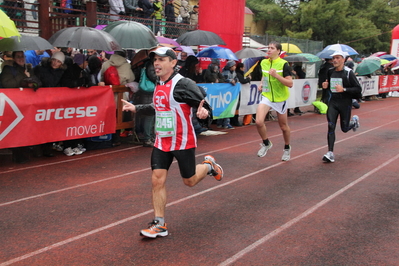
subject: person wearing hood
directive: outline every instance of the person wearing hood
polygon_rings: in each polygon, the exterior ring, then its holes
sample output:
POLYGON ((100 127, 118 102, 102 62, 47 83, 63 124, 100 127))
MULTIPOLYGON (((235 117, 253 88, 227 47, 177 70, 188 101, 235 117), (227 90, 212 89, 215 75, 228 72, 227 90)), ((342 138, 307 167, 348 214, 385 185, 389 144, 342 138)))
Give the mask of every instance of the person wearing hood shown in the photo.
POLYGON ((126 58, 126 53, 123 51, 115 51, 108 61, 104 62, 101 69, 101 81, 98 86, 102 86, 106 85, 104 82, 104 73, 110 66, 114 66, 117 70, 119 77, 120 85, 124 85, 135 80, 135 77, 131 69, 131 67, 126 58))
POLYGON ((208 68, 204 71, 203 78, 205 83, 223 83, 225 80, 223 76, 220 72, 220 63, 219 59, 214 58, 208 66, 208 68))
POLYGON ((102 67, 102 63, 100 59, 96 56, 90 56, 88 59, 88 64, 84 70, 83 71, 83 75, 85 79, 85 85, 88 87, 92 86, 96 86, 99 84, 100 80, 99 81, 100 76, 100 72, 102 67))
MULTIPOLYGON (((101 71, 100 70, 101 82, 97 85, 101 86, 108 85, 125 85, 135 80, 135 76, 133 72, 129 63, 126 58, 126 53, 123 51, 115 51, 113 55, 111 55, 110 59, 102 64, 101 71), (105 78, 104 74, 111 66, 115 67, 117 71, 119 79, 119 84, 105 84, 105 78)), ((116 131, 112 136, 112 140, 113 146, 118 146, 121 144, 120 139, 120 130, 116 130, 116 131)), ((128 96, 124 93, 124 99, 127 100, 128 96)), ((115 102, 117 99, 116 94, 114 94, 115 102)))

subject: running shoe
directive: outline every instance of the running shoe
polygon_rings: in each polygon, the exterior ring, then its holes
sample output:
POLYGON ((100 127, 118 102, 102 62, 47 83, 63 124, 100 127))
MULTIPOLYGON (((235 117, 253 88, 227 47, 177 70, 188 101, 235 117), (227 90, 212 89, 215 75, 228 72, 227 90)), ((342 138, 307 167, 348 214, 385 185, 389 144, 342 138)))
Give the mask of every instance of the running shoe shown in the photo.
POLYGON ((64 150, 63 146, 62 145, 58 143, 57 145, 57 143, 53 143, 53 149, 59 151, 60 152, 64 150))
POLYGON ((73 156, 75 154, 74 150, 70 147, 67 148, 63 150, 65 151, 63 151, 65 155, 69 156, 73 156))
POLYGON ((74 153, 74 155, 81 155, 83 153, 82 149, 81 151, 78 147, 76 147, 72 149, 74 153))
POLYGON ((325 162, 329 162, 333 163, 335 160, 333 152, 329 151, 323 156, 323 161, 325 162))
POLYGON ((151 238, 155 238, 158 236, 164 237, 168 235, 168 232, 166 224, 162 226, 159 224, 158 220, 153 220, 149 225, 148 229, 141 230, 140 235, 143 236, 151 238))
POLYGON ((354 125, 352 129, 354 132, 360 127, 359 117, 356 115, 355 114, 352 118, 351 124, 352 123, 354 125))
POLYGON ((260 144, 261 148, 259 150, 257 154, 258 157, 263 157, 267 154, 268 150, 272 148, 273 145, 271 141, 269 139, 269 144, 266 146, 263 142, 260 144))
POLYGON ((223 169, 220 165, 215 162, 215 158, 214 157, 210 155, 206 155, 204 158, 203 164, 210 164, 212 169, 211 170, 210 175, 214 177, 217 181, 221 181, 224 175, 223 169))
POLYGON ((86 150, 86 148, 83 148, 85 147, 81 144, 78 144, 77 147, 78 148, 83 152, 87 151, 86 150))
POLYGON ((286 161, 290 160, 291 145, 290 147, 289 145, 289 149, 284 149, 283 152, 282 161, 286 161))
POLYGON ((224 126, 225 129, 234 129, 234 127, 230 124, 226 124, 228 125, 224 126))

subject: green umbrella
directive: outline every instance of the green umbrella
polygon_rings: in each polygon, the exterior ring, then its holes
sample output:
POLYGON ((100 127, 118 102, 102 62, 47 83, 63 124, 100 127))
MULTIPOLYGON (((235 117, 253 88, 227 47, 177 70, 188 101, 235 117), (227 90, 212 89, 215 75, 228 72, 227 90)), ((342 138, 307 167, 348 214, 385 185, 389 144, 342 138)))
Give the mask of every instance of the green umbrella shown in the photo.
POLYGON ((379 59, 377 58, 366 58, 360 63, 359 63, 355 71, 356 74, 359 75, 366 75, 370 74, 379 69, 380 69, 381 64, 379 59))
POLYGON ((111 23, 102 30, 107 32, 114 37, 121 46, 125 49, 151 49, 158 46, 158 41, 155 36, 149 28, 142 24, 137 22, 131 21, 127 21, 120 20, 111 23))
POLYGON ((1 20, 0 29, 0 37, 7 38, 7 37, 16 36, 20 36, 20 35, 17 28, 16 27, 14 21, 12 21, 1 9, 0 12, 0 22, 1 20))
POLYGON ((300 56, 307 58, 305 59, 309 60, 307 61, 311 63, 321 61, 321 60, 318 56, 308 53, 300 53, 295 55, 300 56))

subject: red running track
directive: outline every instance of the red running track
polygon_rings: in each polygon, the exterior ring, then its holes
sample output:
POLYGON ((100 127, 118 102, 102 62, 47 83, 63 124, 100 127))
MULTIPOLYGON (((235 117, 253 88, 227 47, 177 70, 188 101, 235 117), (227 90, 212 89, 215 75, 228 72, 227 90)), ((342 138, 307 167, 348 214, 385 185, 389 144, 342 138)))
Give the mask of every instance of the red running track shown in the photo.
POLYGON ((336 163, 327 164, 322 162, 322 156, 327 150, 326 143, 327 125, 325 116, 310 112, 289 118, 292 135, 292 159, 282 163, 283 140, 277 121, 266 122, 274 146, 263 159, 256 156, 260 141, 254 125, 228 130, 226 135, 200 136, 196 161, 201 162, 204 154, 213 154, 225 170, 225 178, 220 183, 208 177, 192 189, 183 185, 176 164, 172 164, 167 183, 168 195, 167 220, 170 236, 153 240, 140 238, 139 233, 152 219, 151 193, 149 158, 152 149, 126 144, 113 149, 86 152, 79 156, 67 157, 60 153, 55 158, 36 158, 26 164, 16 165, 2 155, 0 166, 0 266, 11 265, 399 265, 399 98, 389 98, 382 100, 362 103, 361 108, 352 112, 359 115, 361 127, 357 132, 342 133, 338 127, 335 149, 336 163))

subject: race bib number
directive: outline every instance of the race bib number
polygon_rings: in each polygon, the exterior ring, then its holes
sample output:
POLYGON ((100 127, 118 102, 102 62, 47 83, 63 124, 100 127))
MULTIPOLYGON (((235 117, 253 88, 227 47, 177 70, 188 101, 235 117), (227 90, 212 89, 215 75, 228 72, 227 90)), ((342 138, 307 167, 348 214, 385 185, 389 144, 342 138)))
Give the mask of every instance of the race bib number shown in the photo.
POLYGON ((262 88, 262 92, 270 92, 269 84, 269 80, 267 76, 263 76, 262 88))
POLYGON ((343 85, 342 80, 342 78, 331 78, 330 81, 330 88, 331 92, 336 93, 337 91, 335 86, 337 85, 341 85, 341 86, 343 85))
POLYGON ((158 111, 156 114, 156 119, 155 128, 158 136, 161 137, 170 137, 175 135, 175 118, 172 111, 158 111))

